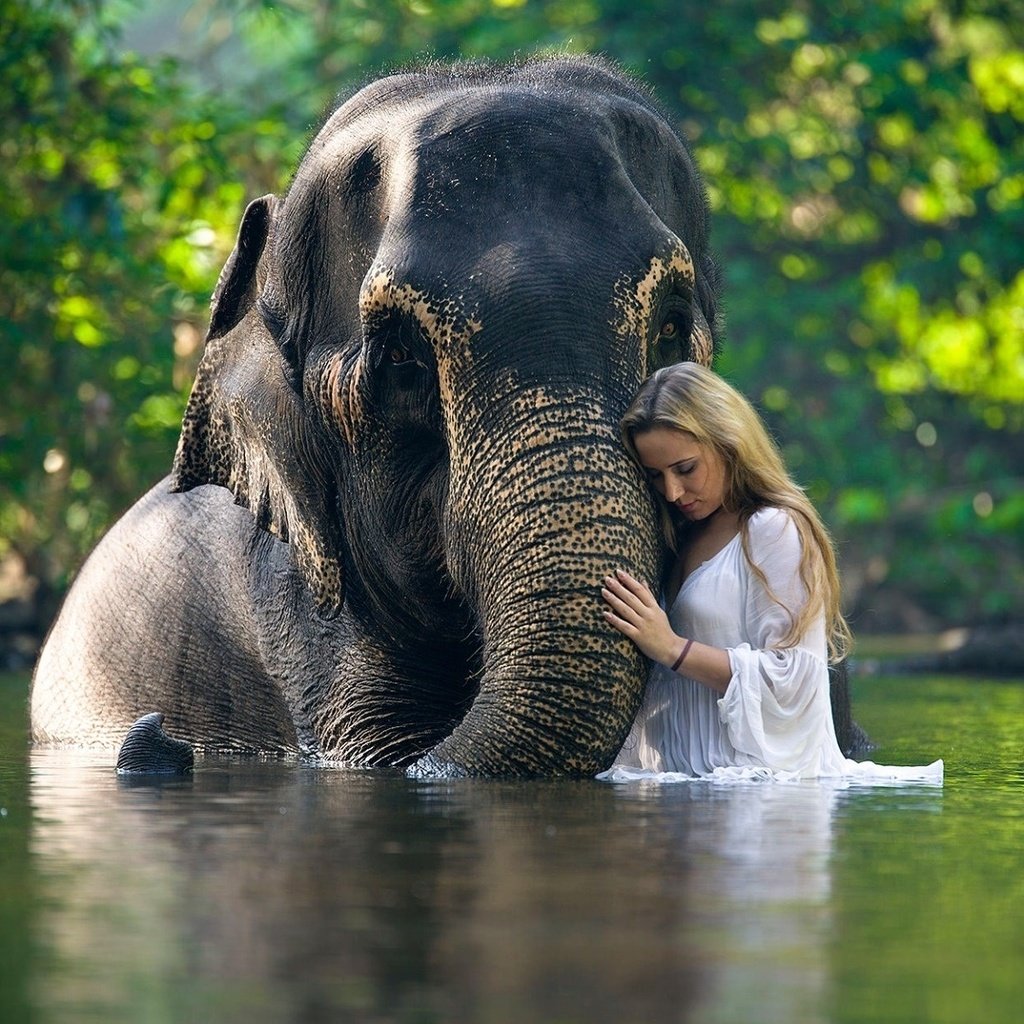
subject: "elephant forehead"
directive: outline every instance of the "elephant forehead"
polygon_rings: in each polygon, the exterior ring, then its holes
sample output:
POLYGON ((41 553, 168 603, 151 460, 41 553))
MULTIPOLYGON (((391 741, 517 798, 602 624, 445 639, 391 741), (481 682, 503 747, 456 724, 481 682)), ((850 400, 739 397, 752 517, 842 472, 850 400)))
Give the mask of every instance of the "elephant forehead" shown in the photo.
POLYGON ((543 97, 526 91, 501 94, 481 93, 460 97, 457 103, 443 103, 420 118, 413 136, 422 183, 436 186, 449 183, 434 177, 460 171, 463 187, 476 184, 492 195, 521 181, 536 190, 558 193, 574 190, 600 191, 603 179, 620 163, 609 130, 602 117, 585 108, 554 97, 543 97))

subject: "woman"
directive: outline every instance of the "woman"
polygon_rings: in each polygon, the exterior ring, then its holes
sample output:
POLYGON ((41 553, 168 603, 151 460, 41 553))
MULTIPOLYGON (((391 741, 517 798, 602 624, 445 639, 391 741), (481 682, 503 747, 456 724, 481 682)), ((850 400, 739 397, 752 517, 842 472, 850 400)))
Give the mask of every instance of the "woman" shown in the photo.
POLYGON ((942 780, 942 761, 925 768, 892 768, 847 760, 838 748, 830 707, 828 661, 841 659, 849 648, 850 634, 840 610, 840 585, 832 543, 811 502, 791 479, 763 423, 747 400, 713 372, 696 363, 683 363, 660 370, 645 382, 621 423, 624 443, 659 495, 665 536, 675 555, 663 580, 664 609, 645 584, 622 570, 604 580, 605 618, 654 662, 642 708, 612 770, 604 776, 617 779, 667 772, 693 777, 742 778, 763 777, 800 778, 833 777, 942 780))

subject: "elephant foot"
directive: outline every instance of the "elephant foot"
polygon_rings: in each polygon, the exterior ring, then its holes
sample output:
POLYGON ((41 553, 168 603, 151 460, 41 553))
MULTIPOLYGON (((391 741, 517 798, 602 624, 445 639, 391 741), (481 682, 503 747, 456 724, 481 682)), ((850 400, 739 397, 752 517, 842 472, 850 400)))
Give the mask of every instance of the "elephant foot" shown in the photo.
POLYGON ((118 774, 185 774, 193 770, 194 763, 193 747, 187 742, 170 737, 162 728, 164 715, 158 712, 152 712, 141 717, 131 726, 120 748, 116 766, 118 774))

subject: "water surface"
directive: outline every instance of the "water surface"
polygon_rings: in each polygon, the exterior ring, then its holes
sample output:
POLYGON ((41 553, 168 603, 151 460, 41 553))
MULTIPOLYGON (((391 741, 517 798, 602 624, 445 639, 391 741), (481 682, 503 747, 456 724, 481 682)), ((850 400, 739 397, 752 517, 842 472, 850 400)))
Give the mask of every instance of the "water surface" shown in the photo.
POLYGON ((872 680, 855 685, 857 717, 881 745, 872 757, 892 764, 946 759, 945 787, 839 788, 818 783, 733 785, 411 780, 397 773, 322 771, 275 761, 204 761, 191 779, 144 785, 117 778, 109 755, 27 750, 23 717, 24 678, 0 678, 0 979, 5 1021, 196 1021, 621 1022, 1011 1021, 1020 1019, 1024 946, 1024 685, 960 680, 872 680))

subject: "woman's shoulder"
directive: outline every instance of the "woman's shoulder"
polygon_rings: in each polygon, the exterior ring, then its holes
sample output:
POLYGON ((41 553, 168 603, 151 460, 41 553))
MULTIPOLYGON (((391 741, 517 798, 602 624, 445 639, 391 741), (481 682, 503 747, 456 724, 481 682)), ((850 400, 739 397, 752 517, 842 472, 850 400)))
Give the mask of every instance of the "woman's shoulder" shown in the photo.
POLYGON ((794 520, 794 515, 789 509, 773 506, 764 506, 752 513, 747 523, 748 543, 753 560, 759 564, 772 555, 795 555, 798 560, 801 546, 799 531, 794 520))
POLYGON ((785 508, 774 506, 763 506, 753 511, 748 520, 748 529, 752 535, 769 535, 778 536, 796 528, 792 511, 785 508))

